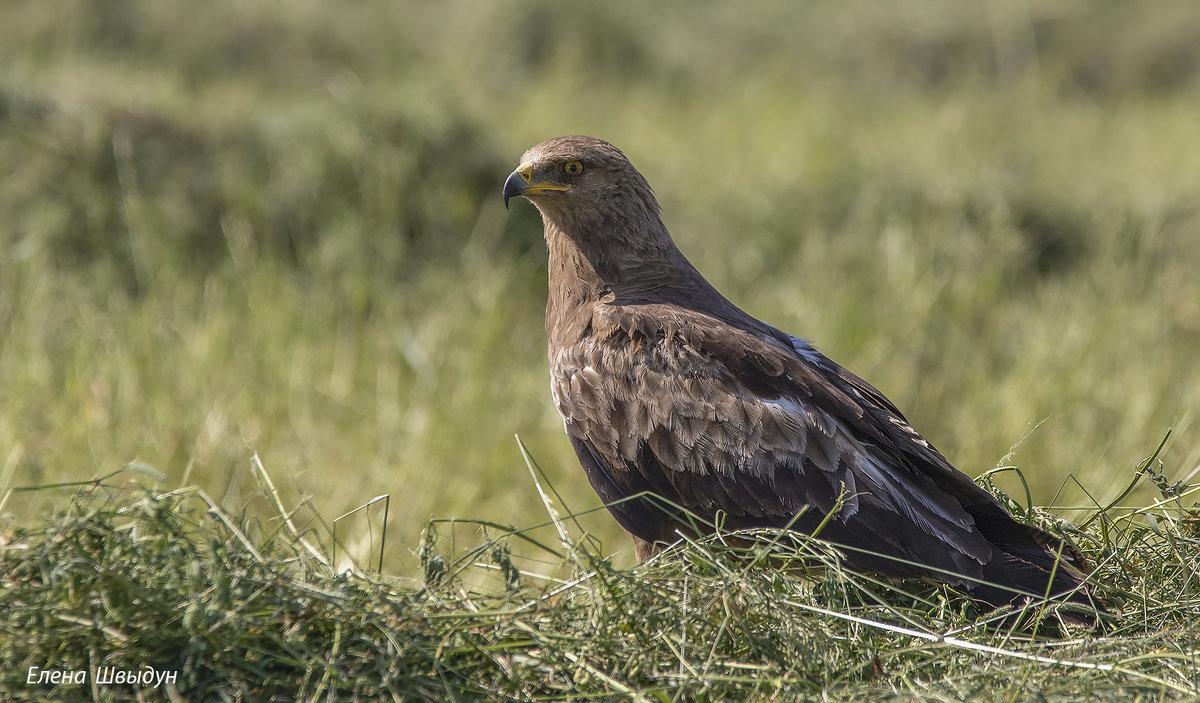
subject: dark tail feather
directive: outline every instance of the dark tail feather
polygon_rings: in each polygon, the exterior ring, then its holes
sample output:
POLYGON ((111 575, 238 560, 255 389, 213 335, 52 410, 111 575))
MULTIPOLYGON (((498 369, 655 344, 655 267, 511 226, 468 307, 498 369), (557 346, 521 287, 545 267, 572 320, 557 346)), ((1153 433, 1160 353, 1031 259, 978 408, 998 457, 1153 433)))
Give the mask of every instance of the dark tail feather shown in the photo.
POLYGON ((995 607, 1010 605, 1019 608, 1027 602, 1040 603, 1048 595, 1052 602, 1081 606, 1078 608, 1063 608, 1058 612, 1064 619, 1093 627, 1097 624, 1097 613, 1107 612, 1083 582, 1083 576, 1069 561, 1078 558, 1065 553, 1060 556, 1051 551, 1036 547, 994 544, 996 552, 991 560, 983 566, 982 577, 985 582, 976 585, 970 590, 975 597, 995 607))

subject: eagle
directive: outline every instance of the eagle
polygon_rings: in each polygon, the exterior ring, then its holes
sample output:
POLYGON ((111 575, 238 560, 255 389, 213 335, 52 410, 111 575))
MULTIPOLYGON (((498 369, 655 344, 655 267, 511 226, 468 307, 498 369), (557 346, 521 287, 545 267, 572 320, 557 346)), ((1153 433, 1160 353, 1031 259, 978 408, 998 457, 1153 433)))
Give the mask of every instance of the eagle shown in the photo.
POLYGON ((933 580, 964 588, 975 598, 996 607, 1045 597, 1087 605, 1093 602, 1081 571, 1087 565, 1073 548, 1041 529, 1016 521, 996 498, 955 467, 917 431, 882 392, 822 354, 808 342, 752 317, 717 291, 679 250, 661 219, 659 205, 648 182, 619 149, 604 140, 566 135, 529 148, 503 185, 504 202, 521 195, 541 213, 548 252, 548 299, 545 318, 552 395, 571 443, 593 489, 634 542, 639 562, 687 535, 696 536, 719 525, 729 531, 774 528, 813 534, 839 548, 850 567, 891 577, 933 580))

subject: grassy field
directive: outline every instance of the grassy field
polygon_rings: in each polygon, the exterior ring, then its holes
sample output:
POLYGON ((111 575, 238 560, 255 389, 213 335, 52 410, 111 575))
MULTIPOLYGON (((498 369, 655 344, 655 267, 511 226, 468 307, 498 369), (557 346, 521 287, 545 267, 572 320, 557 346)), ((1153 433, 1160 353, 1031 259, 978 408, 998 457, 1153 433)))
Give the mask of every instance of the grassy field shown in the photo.
MULTIPOLYGON (((213 2, 201 11, 184 2, 10 2, 0 31, 0 429, 0 535, 60 529, 76 487, 52 488, 110 474, 130 463, 155 469, 113 476, 164 491, 200 489, 232 516, 263 523, 262 544, 279 528, 279 513, 251 466, 257 453, 300 528, 319 525, 389 493, 383 573, 421 580, 420 535, 431 517, 468 520, 441 528, 451 554, 486 541, 479 523, 529 527, 547 519, 514 437, 518 433, 572 512, 596 507, 549 400, 542 325, 545 255, 536 214, 523 202, 505 212, 498 189, 525 147, 553 135, 586 132, 618 143, 654 185, 675 238, 703 272, 744 309, 812 342, 892 396, 916 427, 970 475, 1015 465, 994 480, 1019 499, 1081 522, 1119 496, 1171 427, 1156 481, 1142 480, 1122 504, 1147 507, 1200 464, 1200 373, 1200 54, 1200 9, 1183 0, 1142 8, 1111 2, 988 3, 966 6, 944 0, 885 7, 819 3, 604 5, 435 3, 213 2)), ((383 515, 380 502, 339 523, 340 554, 377 563, 383 515)), ((630 545, 605 513, 586 512, 576 535, 620 567, 632 563, 630 545)), ((538 559, 538 550, 516 542, 515 555, 538 559)))
MULTIPOLYGON (((573 519, 550 509, 551 539, 540 540, 530 530, 475 523, 487 537, 457 548, 445 539, 448 522, 430 523, 418 548, 423 577, 415 583, 370 571, 337 572, 329 525, 296 526, 283 512, 261 522, 231 513, 199 488, 169 492, 85 489, 63 514, 35 529, 9 532, 1 552, 0 695, 5 700, 223 700, 227 701, 360 700, 805 700, 1138 701, 1195 700, 1200 693, 1197 564, 1195 492, 1163 492, 1152 505, 1094 510, 1083 528, 1064 533, 1094 562, 1095 589, 1113 610, 1097 631, 1060 622, 1054 608, 988 613, 951 589, 915 583, 887 583, 845 570, 828 547, 811 540, 793 544, 774 535, 747 550, 712 539, 686 544, 641 567, 619 569, 573 519), (113 672, 151 678, 124 684, 113 672), (535 558, 520 558, 520 544, 534 548, 535 558)), ((1055 529, 1044 512, 1017 510, 1019 517, 1055 529)), ((1159 480, 1152 459, 1141 478, 1159 480)), ((255 477, 269 487, 269 475, 258 467, 255 477)))

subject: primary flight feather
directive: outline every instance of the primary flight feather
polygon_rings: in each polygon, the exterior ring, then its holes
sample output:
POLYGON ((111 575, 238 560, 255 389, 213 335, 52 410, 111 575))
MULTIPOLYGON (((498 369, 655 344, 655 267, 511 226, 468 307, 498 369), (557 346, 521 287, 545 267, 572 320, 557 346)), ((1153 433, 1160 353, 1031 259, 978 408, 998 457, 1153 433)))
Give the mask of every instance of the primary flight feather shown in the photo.
POLYGON ((503 186, 504 200, 523 195, 541 211, 549 254, 549 292, 546 316, 552 394, 572 444, 594 490, 635 542, 639 560, 697 528, 679 506, 710 523, 720 518, 726 529, 785 528, 811 533, 829 515, 820 537, 842 547, 850 565, 892 576, 930 578, 964 587, 996 606, 1046 594, 1086 604, 1075 553, 1044 531, 1015 521, 994 497, 956 469, 910 425, 898 409, 877 389, 819 353, 809 343, 753 318, 720 294, 680 252, 660 218, 658 204, 647 181, 616 147, 597 138, 570 136, 548 140, 529 149, 503 186))

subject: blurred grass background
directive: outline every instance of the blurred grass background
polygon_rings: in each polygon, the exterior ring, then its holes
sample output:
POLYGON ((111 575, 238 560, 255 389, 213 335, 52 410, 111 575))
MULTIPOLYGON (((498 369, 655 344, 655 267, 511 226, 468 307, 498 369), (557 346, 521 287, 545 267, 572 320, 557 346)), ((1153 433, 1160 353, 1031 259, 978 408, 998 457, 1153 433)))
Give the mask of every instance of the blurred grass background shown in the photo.
MULTIPOLYGON (((1171 426, 1176 432, 1163 457, 1168 477, 1180 478, 1200 462, 1194 410, 1200 403, 1200 6, 1181 0, 1145 6, 1114 2, 860 3, 553 3, 241 1, 7 2, 0 27, 0 490, 88 478, 136 460, 158 467, 173 485, 197 483, 231 507, 257 491, 247 466, 255 450, 293 504, 306 495, 323 515, 337 515, 385 491, 393 496, 386 569, 411 570, 418 532, 431 515, 528 525, 546 519, 512 436, 518 432, 575 511, 598 504, 572 455, 549 397, 542 325, 545 255, 536 213, 523 202, 504 212, 499 187, 526 147, 551 136, 585 132, 617 143, 654 184, 677 242, 715 284, 748 311, 812 342, 889 394, 932 442, 972 476, 1005 462, 1020 465, 1039 504, 1088 505, 1072 474, 1099 499, 1112 498, 1171 426)), ((18 521, 57 506, 69 493, 16 493, 4 509, 18 521)), ((630 548, 611 519, 595 513, 584 524, 627 560, 630 548)))

